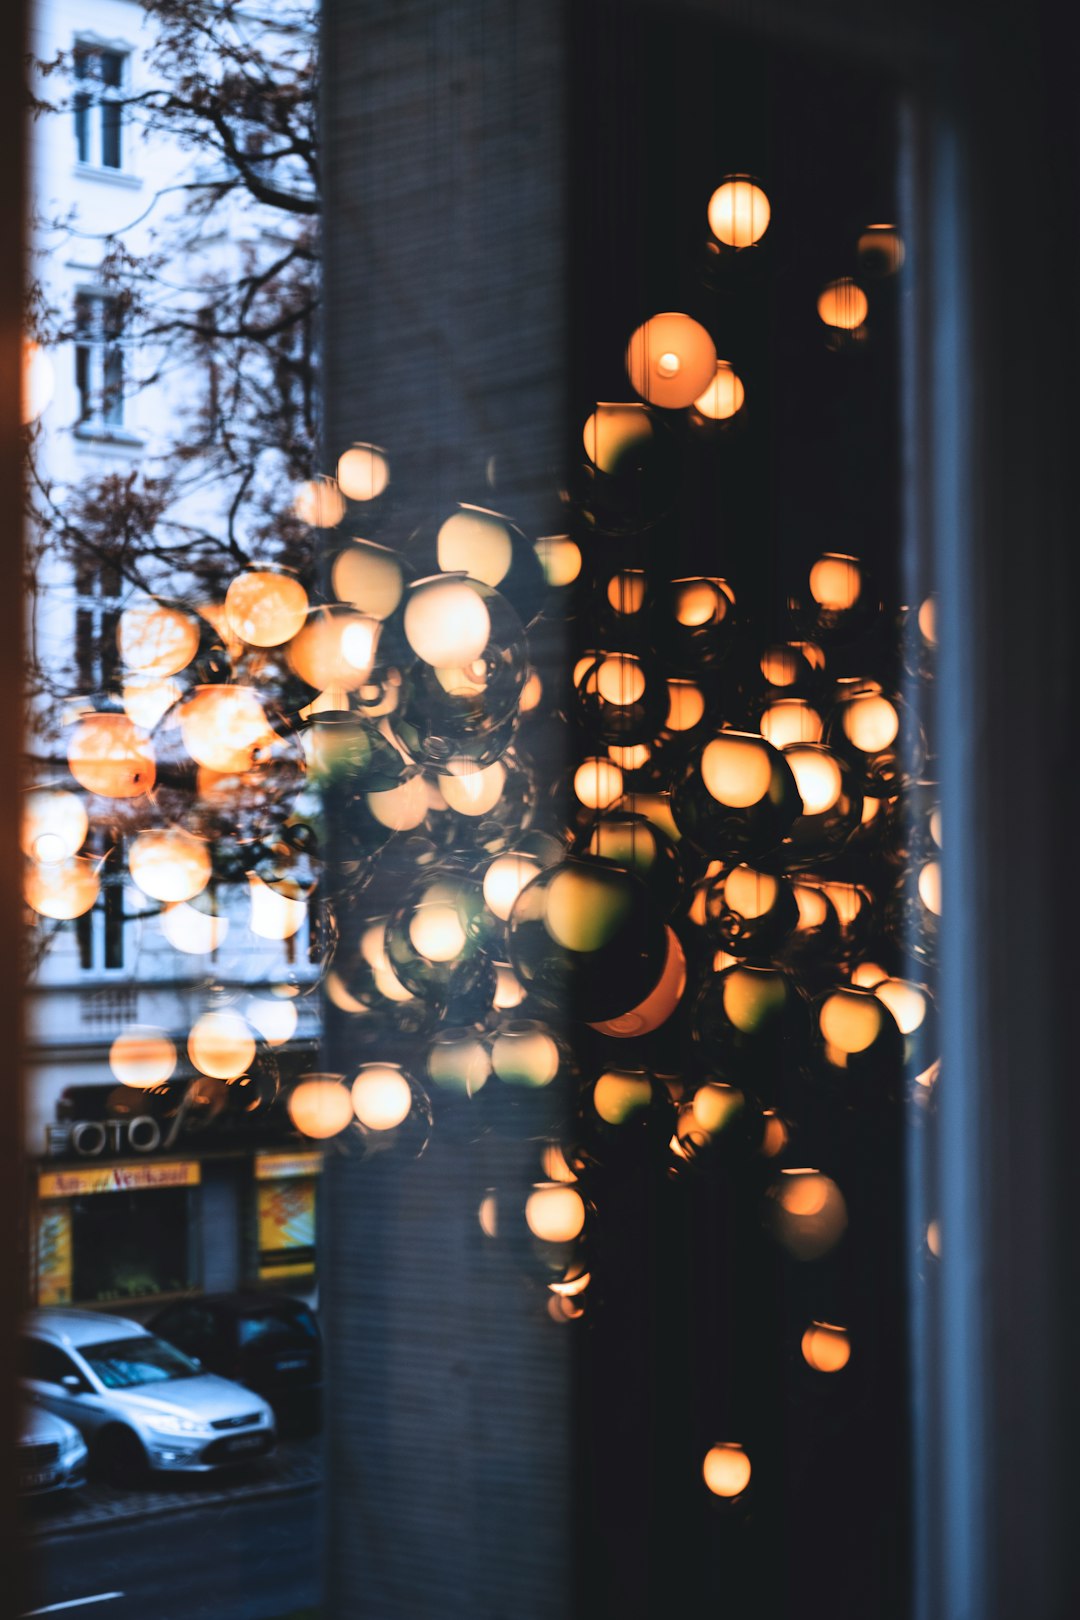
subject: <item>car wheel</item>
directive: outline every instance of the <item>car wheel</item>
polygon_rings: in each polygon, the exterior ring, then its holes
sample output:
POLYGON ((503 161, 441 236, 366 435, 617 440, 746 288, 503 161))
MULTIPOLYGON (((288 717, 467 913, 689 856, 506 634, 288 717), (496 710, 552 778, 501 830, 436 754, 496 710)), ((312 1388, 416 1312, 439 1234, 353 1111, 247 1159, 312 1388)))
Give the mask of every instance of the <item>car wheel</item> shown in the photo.
POLYGON ((94 1459, 98 1473, 112 1485, 131 1486, 142 1482, 148 1471, 146 1454, 141 1443, 132 1431, 122 1428, 108 1429, 101 1435, 95 1448, 94 1459))

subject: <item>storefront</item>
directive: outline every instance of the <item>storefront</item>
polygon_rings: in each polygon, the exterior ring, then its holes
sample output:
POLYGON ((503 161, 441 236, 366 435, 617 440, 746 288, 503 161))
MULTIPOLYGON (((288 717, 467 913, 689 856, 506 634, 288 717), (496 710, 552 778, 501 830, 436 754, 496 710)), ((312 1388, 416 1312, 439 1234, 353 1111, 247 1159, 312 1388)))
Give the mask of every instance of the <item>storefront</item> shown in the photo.
POLYGON ((50 1154, 34 1170, 30 1304, 41 1306, 76 1304, 129 1309, 178 1294, 263 1285, 309 1296, 315 1286, 321 1153, 293 1149, 285 1133, 241 1121, 219 1132, 199 1131, 190 1147, 182 1131, 168 1150, 166 1135, 150 1115, 122 1120, 96 1118, 96 1088, 74 1088, 65 1095, 63 1117, 49 1133, 50 1154))

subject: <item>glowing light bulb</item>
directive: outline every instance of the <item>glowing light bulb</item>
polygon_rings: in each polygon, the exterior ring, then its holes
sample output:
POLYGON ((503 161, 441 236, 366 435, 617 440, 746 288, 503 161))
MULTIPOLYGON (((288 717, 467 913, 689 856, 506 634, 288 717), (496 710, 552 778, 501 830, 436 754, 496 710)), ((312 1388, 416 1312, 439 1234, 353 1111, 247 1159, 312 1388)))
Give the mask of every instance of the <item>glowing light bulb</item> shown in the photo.
POLYGON ((715 345, 705 328, 688 316, 677 312, 667 312, 652 317, 635 330, 628 343, 626 354, 627 371, 634 390, 651 404, 671 409, 681 408, 692 404, 714 377, 716 366, 715 345))
POLYGON ((224 775, 241 775, 252 767, 259 751, 272 746, 275 737, 259 698, 251 687, 224 684, 199 687, 184 703, 179 712, 181 734, 185 747, 197 763, 224 775))
POLYGON ((772 763, 767 747, 747 737, 723 733, 709 743, 703 751, 700 768, 703 781, 710 795, 719 802, 733 808, 748 808, 760 802, 768 791, 772 780, 772 763))
POLYGON ((245 1019, 237 1013, 226 1010, 206 1012, 196 1022, 189 1035, 187 1045, 188 1055, 194 1067, 209 1078, 234 1079, 246 1071, 255 1058, 255 1040, 245 1019))
POLYGON ((350 1093, 339 1076, 303 1076, 288 1097, 288 1111, 295 1128, 309 1138, 320 1140, 328 1139, 341 1133, 354 1119, 350 1093))
POLYGON ((355 443, 341 455, 337 467, 337 483, 339 488, 350 500, 365 502, 375 499, 384 492, 389 482, 389 463, 385 452, 375 445, 364 443, 355 443))
POLYGON ((212 860, 207 842, 178 829, 150 829, 137 833, 128 849, 128 866, 133 881, 148 897, 167 902, 180 902, 192 899, 206 887, 212 872, 212 860))
POLYGON ((354 1114, 359 1123, 366 1129, 380 1132, 395 1129, 408 1117, 413 1105, 412 1091, 407 1080, 399 1069, 389 1065, 370 1064, 361 1068, 351 1088, 351 1101, 354 1114))
POLYGON ((726 246, 743 249, 754 245, 762 239, 771 221, 771 206, 764 190, 747 177, 730 176, 713 192, 708 205, 708 223, 715 237, 726 246))
POLYGON ((115 1078, 120 1084, 136 1089, 147 1089, 166 1082, 175 1071, 177 1060, 176 1046, 166 1032, 156 1027, 135 1025, 124 1030, 112 1043, 109 1056, 110 1068, 115 1078))
POLYGON ((827 1373, 839 1372, 847 1366, 851 1355, 851 1346, 847 1329, 831 1324, 814 1321, 804 1332, 801 1342, 802 1354, 808 1365, 816 1371, 827 1373))
POLYGON ((290 575, 267 569, 251 569, 237 576, 229 585, 225 600, 225 612, 232 633, 249 645, 266 648, 283 645, 299 632, 305 621, 309 606, 307 594, 301 582, 290 575))
POLYGON ((516 900, 522 889, 538 875, 541 869, 539 862, 530 856, 513 852, 496 857, 491 863, 484 874, 483 885, 484 900, 490 910, 502 921, 508 920, 516 900))
POLYGON ((69 920, 83 915, 92 909, 100 890, 97 862, 87 857, 73 856, 54 863, 29 865, 24 878, 24 894, 27 904, 40 915, 56 920, 69 920))
POLYGON ((491 636, 491 621, 486 603, 477 590, 463 580, 449 575, 422 581, 412 587, 405 609, 404 620, 405 635, 412 649, 422 661, 439 668, 461 668, 482 658, 491 636))
POLYGON ((156 775, 153 753, 149 739, 124 714, 92 713, 79 720, 69 740, 67 753, 69 767, 75 780, 89 792, 108 798, 124 799, 137 797, 153 788, 156 775))
POLYGON ((715 373, 707 388, 693 401, 694 407, 700 415, 714 421, 729 420, 740 411, 745 401, 745 387, 729 361, 717 360, 715 373))
POLYGON ((585 1205, 580 1195, 574 1188, 562 1183, 550 1183, 537 1186, 528 1196, 525 1209, 525 1218, 530 1231, 541 1241, 556 1243, 572 1242, 581 1232, 585 1223, 585 1205))
POLYGON ((707 1453, 703 1463, 703 1476, 706 1486, 712 1494, 725 1499, 732 1499, 742 1494, 749 1484, 752 1471, 750 1460, 742 1446, 733 1442, 724 1442, 713 1446, 707 1453))
POLYGON ((632 461, 636 452, 651 441, 654 435, 652 423, 644 406, 637 403, 598 403, 596 411, 587 418, 583 431, 583 442, 587 456, 600 471, 610 475, 616 475, 622 466, 632 461))
POLYGON ((834 329, 853 331, 860 327, 867 318, 869 307, 865 293, 852 278, 841 277, 827 284, 817 300, 818 314, 823 323, 834 329))
POLYGON ((198 650, 200 635, 197 621, 188 615, 152 599, 143 599, 130 604, 122 611, 117 628, 117 642, 122 662, 130 669, 140 674, 162 678, 176 674, 186 668, 198 650))
POLYGON ((76 855, 87 835, 89 824, 86 810, 81 800, 74 794, 62 789, 36 789, 29 792, 24 800, 21 839, 23 851, 40 864, 53 864, 76 855))
POLYGON ((821 607, 834 612, 846 611, 854 606, 862 592, 862 571, 857 558, 833 554, 825 554, 814 563, 810 571, 809 580, 811 596, 821 607))

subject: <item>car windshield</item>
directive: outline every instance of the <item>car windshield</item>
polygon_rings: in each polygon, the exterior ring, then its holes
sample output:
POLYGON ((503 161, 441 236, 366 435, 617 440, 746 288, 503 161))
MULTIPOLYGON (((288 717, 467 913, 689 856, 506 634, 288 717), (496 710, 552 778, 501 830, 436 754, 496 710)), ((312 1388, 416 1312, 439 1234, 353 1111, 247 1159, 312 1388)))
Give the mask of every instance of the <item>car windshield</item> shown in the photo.
POLYGON ((198 1364, 173 1346, 151 1336, 137 1336, 80 1346, 80 1352, 106 1389, 119 1389, 192 1377, 202 1371, 198 1364))
POLYGON ((302 1306, 269 1308, 241 1317, 239 1324, 239 1337, 241 1345, 264 1344, 318 1339, 318 1331, 313 1314, 302 1306))

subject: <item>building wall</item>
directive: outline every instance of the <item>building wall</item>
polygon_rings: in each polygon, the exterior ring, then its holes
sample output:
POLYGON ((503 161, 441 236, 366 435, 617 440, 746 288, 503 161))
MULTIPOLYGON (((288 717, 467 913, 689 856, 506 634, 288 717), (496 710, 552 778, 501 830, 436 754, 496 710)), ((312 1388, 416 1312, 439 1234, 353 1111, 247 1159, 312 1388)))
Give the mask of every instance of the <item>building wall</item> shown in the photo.
MULTIPOLYGON (((384 543, 400 544, 415 524, 460 500, 500 508, 533 535, 558 532, 565 384, 563 71, 561 6, 416 0, 355 5, 333 0, 325 9, 326 292, 325 385, 328 465, 352 439, 377 442, 389 452, 392 484, 384 543)), ((413 1164, 340 1158, 328 1166, 321 1272, 335 1421, 328 1436, 328 1617, 566 1616, 572 1607, 572 1401, 569 1341, 547 1316, 543 1295, 502 1248, 487 1246, 476 1217, 484 1187, 527 1188, 536 1144, 439 1141, 437 1132, 424 1156, 413 1164)), ((350 1048, 342 1043, 329 1062, 344 1068, 350 1048)))
MULTIPOLYGON (((33 124, 31 272, 59 323, 69 323, 78 295, 101 289, 101 263, 113 237, 136 259, 173 244, 173 259, 160 268, 166 280, 193 287, 200 276, 238 266, 245 247, 283 229, 281 220, 240 196, 208 234, 184 225, 190 195, 180 188, 209 173, 208 158, 145 126, 137 111, 123 114, 119 168, 106 162, 101 111, 88 112, 88 162, 80 157, 69 75, 38 73, 34 91, 63 110, 42 113, 33 124)), ((39 924, 39 952, 28 995, 29 1054, 23 1145, 34 1174, 120 1160, 141 1176, 154 1156, 113 1148, 87 1161, 63 1146, 55 1130, 58 1115, 85 1114, 92 1088, 110 1084, 109 1049, 117 1034, 132 1024, 168 1030, 182 1056, 187 1033, 208 1002, 204 959, 176 951, 162 933, 157 907, 125 877, 122 898, 125 921, 119 961, 107 966, 100 904, 87 919, 89 959, 86 963, 75 925, 39 924)), ((120 421, 81 420, 75 344, 61 344, 52 351, 53 395, 38 424, 35 466, 58 506, 105 475, 156 474, 167 457, 183 413, 197 402, 207 380, 199 370, 170 368, 162 382, 144 386, 161 357, 153 347, 130 336, 123 341, 124 392, 120 421)), ((134 95, 160 82, 150 59, 155 26, 137 0, 40 0, 32 18, 30 54, 43 64, 83 43, 124 56, 121 95, 134 95)), ((230 1286, 254 1275, 248 1230, 254 1136, 246 1156, 208 1167, 193 1204, 206 1200, 192 1257, 193 1275, 207 1286, 230 1286), (224 1236, 212 1250, 204 1238, 217 1224, 224 1236)), ((49 551, 39 565, 28 633, 43 668, 60 686, 84 672, 73 669, 77 611, 89 600, 67 560, 49 551)), ((36 707, 37 731, 30 738, 30 785, 67 779, 56 703, 46 698, 36 707)), ((232 977, 256 997, 265 978, 303 951, 306 929, 293 941, 235 957, 232 977)), ((223 526, 223 498, 212 487, 187 495, 175 515, 212 531, 223 526)), ((112 592, 98 580, 89 583, 98 596, 97 640, 105 648, 115 636, 114 615, 133 594, 128 586, 112 592)), ((282 1053, 286 1063, 315 1044, 320 1024, 316 999, 302 999, 295 1038, 282 1053)), ((219 1147, 211 1131, 204 1139, 179 1138, 173 1156, 188 1159, 219 1147)), ((162 585, 177 597, 186 594, 182 552, 162 585)))

